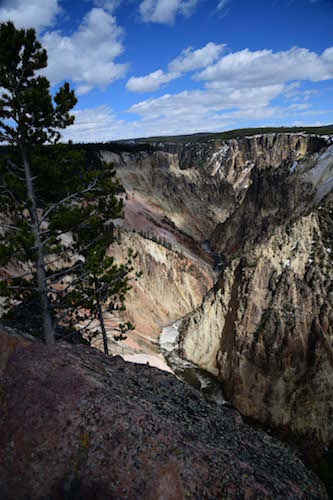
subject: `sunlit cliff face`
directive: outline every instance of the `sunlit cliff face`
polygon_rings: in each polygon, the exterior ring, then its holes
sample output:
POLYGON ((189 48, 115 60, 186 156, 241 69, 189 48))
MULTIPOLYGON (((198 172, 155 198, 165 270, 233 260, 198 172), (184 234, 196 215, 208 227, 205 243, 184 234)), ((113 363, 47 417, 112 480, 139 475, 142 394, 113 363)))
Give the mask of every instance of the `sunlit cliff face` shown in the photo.
POLYGON ((216 374, 223 382, 226 395, 236 407, 245 414, 275 425, 286 424, 298 432, 316 432, 318 437, 328 443, 332 440, 331 412, 332 376, 332 303, 332 205, 333 163, 332 139, 300 134, 270 134, 228 141, 180 145, 163 145, 158 151, 120 154, 102 153, 105 159, 114 161, 118 176, 126 189, 124 232, 124 240, 141 252, 138 263, 144 272, 131 292, 127 315, 137 326, 136 332, 119 348, 126 354, 145 353, 159 356, 156 341, 161 327, 185 316, 180 326, 182 355, 216 374), (215 251, 224 253, 227 259, 226 269, 213 289, 206 295, 213 283, 212 262, 199 243, 207 239, 215 251))

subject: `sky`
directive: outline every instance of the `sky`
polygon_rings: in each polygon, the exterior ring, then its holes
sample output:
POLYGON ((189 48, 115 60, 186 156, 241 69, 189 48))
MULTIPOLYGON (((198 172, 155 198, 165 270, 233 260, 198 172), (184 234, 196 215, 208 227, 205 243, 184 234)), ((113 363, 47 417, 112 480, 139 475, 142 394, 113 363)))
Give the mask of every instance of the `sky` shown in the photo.
POLYGON ((0 0, 0 22, 11 19, 17 27, 34 27, 41 42, 48 52, 48 66, 45 71, 54 93, 64 81, 69 81, 78 98, 74 125, 64 131, 62 139, 78 142, 99 142, 140 137, 222 131, 238 128, 263 126, 322 125, 333 124, 333 0, 80 0, 0 0))

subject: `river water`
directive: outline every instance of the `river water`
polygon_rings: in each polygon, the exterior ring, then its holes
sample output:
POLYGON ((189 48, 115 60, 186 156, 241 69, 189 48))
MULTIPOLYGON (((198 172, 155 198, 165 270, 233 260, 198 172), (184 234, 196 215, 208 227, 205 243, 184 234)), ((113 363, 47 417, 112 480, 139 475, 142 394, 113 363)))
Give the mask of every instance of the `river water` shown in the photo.
POLYGON ((218 278, 221 273, 222 273, 225 267, 225 261, 223 256, 212 251, 208 240, 201 242, 201 246, 203 250, 211 256, 214 264, 214 268, 213 268, 216 275, 216 279, 218 278))
POLYGON ((212 375, 208 372, 202 369, 193 363, 181 358, 179 351, 179 327, 182 320, 181 319, 168 326, 163 328, 160 337, 160 349, 170 367, 179 378, 201 392, 208 399, 214 401, 218 404, 226 404, 224 397, 221 383, 212 375))

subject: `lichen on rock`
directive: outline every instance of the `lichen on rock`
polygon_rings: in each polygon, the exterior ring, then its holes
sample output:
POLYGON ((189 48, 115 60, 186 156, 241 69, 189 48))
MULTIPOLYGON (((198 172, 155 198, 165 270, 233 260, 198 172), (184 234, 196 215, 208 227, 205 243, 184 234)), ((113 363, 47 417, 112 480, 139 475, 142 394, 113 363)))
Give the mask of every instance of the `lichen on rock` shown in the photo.
POLYGON ((35 498, 136 499, 213 498, 230 497, 267 498, 326 498, 325 490, 314 474, 310 472, 288 447, 244 424, 239 414, 231 408, 207 402, 200 394, 168 373, 149 367, 125 362, 119 357, 111 358, 90 347, 65 344, 49 347, 37 342, 27 342, 16 336, 14 349, 10 348, 10 334, 1 330, 1 370, 0 377, 3 394, 0 403, 0 498, 35 498))

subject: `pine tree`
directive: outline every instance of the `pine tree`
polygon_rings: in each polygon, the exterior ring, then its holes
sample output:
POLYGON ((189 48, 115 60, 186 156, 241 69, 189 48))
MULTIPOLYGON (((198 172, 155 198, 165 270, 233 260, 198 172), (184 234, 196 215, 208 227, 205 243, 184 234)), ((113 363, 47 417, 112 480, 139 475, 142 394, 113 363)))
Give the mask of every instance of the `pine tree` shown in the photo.
MULTIPOLYGON (((46 51, 37 40, 34 29, 24 30, 16 30, 12 22, 0 24, 0 86, 2 93, 0 100, 0 140, 17 149, 20 156, 20 164, 7 159, 7 174, 17 175, 21 179, 24 175, 25 187, 25 201, 17 200, 21 208, 23 202, 29 215, 21 218, 21 224, 13 230, 18 231, 17 238, 24 237, 25 231, 29 230, 28 238, 34 239, 34 248, 33 257, 35 264, 36 278, 41 307, 45 339, 47 343, 52 344, 55 338, 54 329, 50 310, 47 290, 44 249, 41 237, 41 224, 39 216, 31 160, 35 148, 49 142, 55 141, 60 137, 59 130, 64 128, 73 123, 73 118, 69 113, 76 103, 74 92, 69 89, 69 84, 65 83, 54 97, 54 105, 50 93, 50 84, 44 76, 36 76, 36 72, 47 66, 47 56, 46 51)), ((14 194, 8 185, 6 178, 2 178, 2 185, 4 192, 10 197, 15 198, 14 194)), ((28 242, 24 241, 23 246, 28 242)))
MULTIPOLYGON (((113 238, 109 233, 109 227, 103 224, 100 217, 95 218, 83 228, 79 228, 74 237, 77 246, 83 248, 80 253, 83 257, 82 264, 75 274, 71 290, 67 297, 68 306, 72 314, 74 324, 85 319, 86 325, 82 328, 87 329, 97 320, 102 334, 104 350, 105 354, 109 354, 107 330, 105 323, 105 313, 125 310, 125 296, 131 287, 130 282, 133 277, 134 268, 132 264, 136 256, 129 248, 127 261, 119 265, 115 263, 113 256, 108 254, 109 244, 113 242, 113 238), (93 232, 96 236, 92 236, 94 245, 85 245, 87 226, 89 226, 89 240, 93 232)), ((124 334, 135 327, 129 322, 113 325, 112 331, 118 331, 120 335, 113 335, 116 340, 126 340, 124 334)), ((89 336, 91 340, 97 334, 93 332, 89 336)), ((134 277, 139 278, 141 273, 136 273, 134 277)))
MULTIPOLYGON (((103 164, 101 169, 88 171, 90 177, 97 181, 94 189, 84 194, 84 202, 70 206, 59 207, 52 219, 52 225, 63 234, 71 233, 71 240, 67 248, 66 255, 73 262, 71 266, 59 273, 57 279, 63 281, 64 277, 70 278, 57 293, 61 299, 55 307, 65 309, 70 328, 77 328, 78 324, 86 323, 78 331, 87 331, 97 320, 103 337, 104 353, 109 354, 107 333, 104 318, 106 312, 125 311, 125 295, 131 287, 130 281, 140 276, 140 272, 134 273, 133 262, 137 255, 129 248, 127 260, 121 264, 115 263, 113 256, 109 255, 110 246, 116 241, 120 245, 119 232, 115 236, 113 220, 122 216, 123 206, 121 201, 116 195, 123 191, 116 177, 111 165, 103 164)), ((121 335, 115 336, 116 340, 123 340, 126 332, 135 328, 130 322, 115 325, 113 330, 119 331, 121 335)), ((89 336, 91 340, 96 334, 90 332, 89 336)))
POLYGON ((13 305, 18 304, 32 311, 35 307, 41 320, 43 337, 51 345, 64 326, 76 332, 81 310, 85 307, 87 317, 96 316, 96 306, 103 334, 106 338, 104 321, 101 312, 107 301, 106 291, 112 295, 108 308, 123 306, 131 269, 129 264, 116 266, 106 252, 113 239, 113 220, 122 215, 122 203, 118 196, 123 190, 115 178, 111 165, 86 163, 83 152, 57 143, 60 137, 59 131, 72 124, 74 119, 69 113, 77 101, 67 82, 63 85, 52 100, 48 79, 36 73, 47 66, 47 54, 37 40, 34 30, 16 30, 12 22, 0 24, 0 142, 7 144, 0 151, 0 266, 11 266, 18 270, 17 274, 8 276, 0 284, 0 295, 7 297, 7 307, 12 311, 18 311, 13 305), (89 287, 92 279, 94 284, 94 298, 88 298, 89 287))

